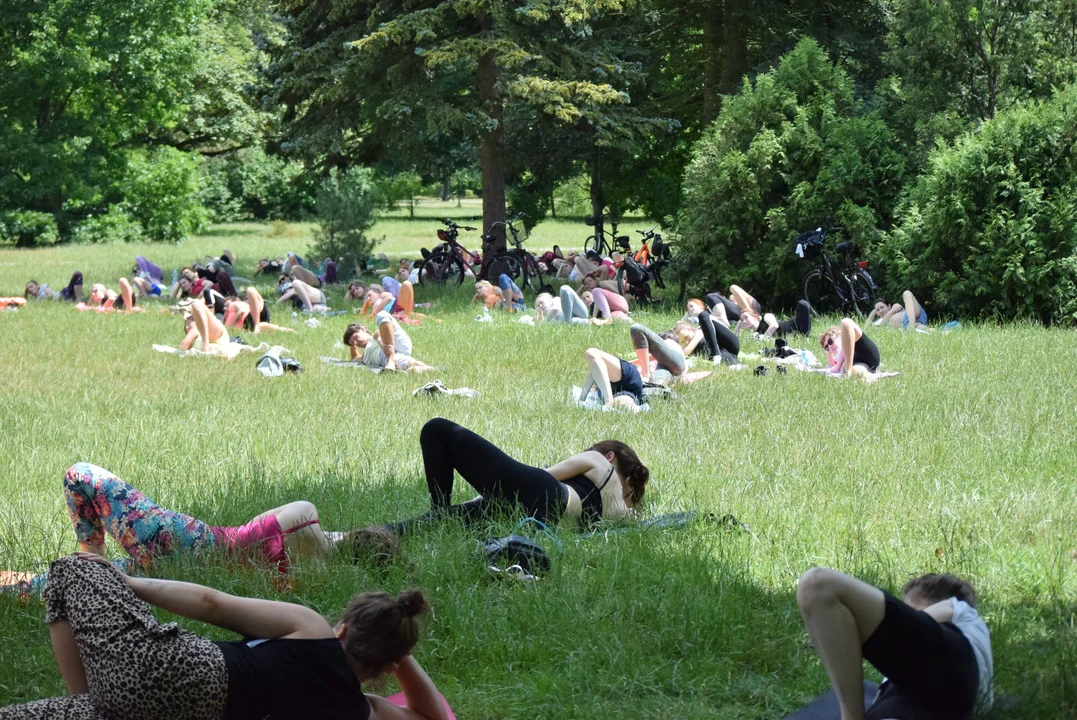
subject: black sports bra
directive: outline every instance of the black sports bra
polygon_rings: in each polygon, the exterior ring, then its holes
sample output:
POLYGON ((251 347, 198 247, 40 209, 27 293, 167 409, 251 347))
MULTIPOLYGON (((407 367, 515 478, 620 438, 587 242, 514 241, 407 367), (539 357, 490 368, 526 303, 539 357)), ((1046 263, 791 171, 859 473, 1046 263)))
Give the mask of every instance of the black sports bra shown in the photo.
POLYGON ((611 479, 615 469, 612 465, 610 470, 601 486, 596 486, 586 475, 582 474, 564 481, 564 484, 572 488, 579 495, 582 505, 582 514, 581 521, 584 527, 598 523, 603 518, 603 504, 602 491, 611 479))

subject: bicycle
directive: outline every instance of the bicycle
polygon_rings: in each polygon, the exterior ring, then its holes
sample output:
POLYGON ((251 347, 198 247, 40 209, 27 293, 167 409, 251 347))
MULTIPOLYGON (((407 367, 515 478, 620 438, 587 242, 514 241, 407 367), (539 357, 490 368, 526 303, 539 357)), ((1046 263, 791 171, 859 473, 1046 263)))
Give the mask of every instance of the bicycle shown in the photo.
POLYGON ((458 241, 459 231, 474 231, 478 228, 466 226, 460 226, 450 219, 442 220, 447 229, 437 229, 437 235, 441 243, 430 252, 419 265, 418 274, 420 285, 427 284, 442 286, 447 283, 461 285, 467 270, 478 278, 479 274, 475 272, 475 266, 481 266, 482 259, 480 254, 469 250, 458 241))
POLYGON ((626 255, 617 272, 616 279, 618 291, 626 297, 632 296, 641 302, 651 302, 651 281, 660 289, 666 288, 662 274, 663 270, 670 262, 672 258, 671 245, 665 242, 660 234, 654 232, 657 226, 653 226, 649 231, 636 231, 643 236, 641 248, 633 254, 626 255))
POLYGON ((515 225, 526 214, 520 213, 516 217, 503 222, 499 221, 492 224, 488 233, 482 236, 484 243, 491 239, 490 234, 495 227, 501 226, 507 230, 506 240, 515 247, 498 252, 484 264, 484 278, 494 283, 501 274, 506 275, 522 288, 527 288, 537 295, 541 290, 543 283, 542 272, 535 257, 522 247, 524 240, 520 238, 520 232, 515 225))
POLYGON ((829 233, 844 230, 843 225, 824 230, 820 228, 802 234, 794 239, 794 251, 799 257, 810 260, 818 259, 816 266, 806 277, 804 283, 804 297, 816 314, 828 314, 840 311, 850 311, 858 315, 864 315, 872 309, 878 297, 878 287, 867 271, 868 261, 857 261, 849 257, 859 250, 852 241, 839 242, 834 249, 845 265, 839 269, 824 250, 824 243, 829 233))
POLYGON ((610 257, 615 251, 620 253, 624 256, 628 256, 630 252, 630 238, 626 235, 617 236, 618 222, 610 218, 608 214, 603 214, 585 218, 585 224, 593 228, 599 220, 610 220, 611 230, 607 231, 603 226, 602 233, 589 236, 584 243, 584 252, 593 251, 604 257, 610 257))

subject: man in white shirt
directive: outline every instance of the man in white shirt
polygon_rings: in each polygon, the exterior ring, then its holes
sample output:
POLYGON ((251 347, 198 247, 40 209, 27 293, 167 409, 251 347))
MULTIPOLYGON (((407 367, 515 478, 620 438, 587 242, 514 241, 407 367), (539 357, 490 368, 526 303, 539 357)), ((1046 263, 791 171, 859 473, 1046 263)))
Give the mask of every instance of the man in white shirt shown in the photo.
POLYGON ((976 595, 969 583, 951 575, 930 574, 913 579, 903 589, 903 601, 855 578, 829 569, 815 568, 802 575, 797 590, 797 600, 809 634, 829 676, 841 708, 842 720, 967 720, 977 711, 988 711, 993 701, 991 688, 993 664, 989 632, 976 610, 976 595), (887 677, 870 707, 864 709, 862 661, 866 659, 887 677))
POLYGON ((413 348, 411 339, 395 319, 386 310, 376 314, 377 335, 372 335, 364 325, 356 323, 349 325, 344 334, 343 339, 344 344, 349 347, 352 359, 362 361, 364 365, 372 368, 416 372, 422 372, 434 369, 411 356, 413 348))

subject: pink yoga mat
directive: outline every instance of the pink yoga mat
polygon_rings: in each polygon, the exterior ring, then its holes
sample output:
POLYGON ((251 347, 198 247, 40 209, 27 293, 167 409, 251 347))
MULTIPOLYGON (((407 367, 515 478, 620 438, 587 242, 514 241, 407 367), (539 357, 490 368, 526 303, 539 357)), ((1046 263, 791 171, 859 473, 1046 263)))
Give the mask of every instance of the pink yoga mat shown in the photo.
MULTIPOLYGON (((402 692, 386 698, 388 701, 399 706, 404 707, 406 706, 406 698, 402 692)), ((457 720, 447 701, 442 695, 441 697, 442 702, 448 714, 450 720, 457 720)))

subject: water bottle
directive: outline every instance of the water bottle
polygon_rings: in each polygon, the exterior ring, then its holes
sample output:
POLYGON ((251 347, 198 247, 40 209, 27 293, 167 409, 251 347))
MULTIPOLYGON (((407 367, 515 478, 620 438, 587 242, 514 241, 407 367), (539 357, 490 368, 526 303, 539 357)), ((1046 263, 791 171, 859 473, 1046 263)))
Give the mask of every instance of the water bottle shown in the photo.
POLYGON ((177 284, 178 280, 178 270, 175 268, 173 268, 172 273, 172 279, 171 283, 173 286, 177 284))

